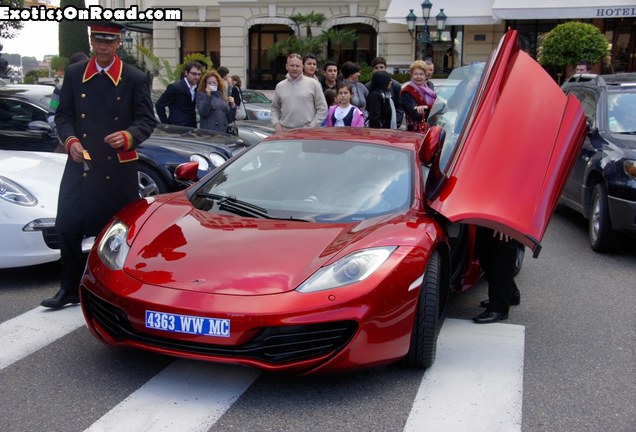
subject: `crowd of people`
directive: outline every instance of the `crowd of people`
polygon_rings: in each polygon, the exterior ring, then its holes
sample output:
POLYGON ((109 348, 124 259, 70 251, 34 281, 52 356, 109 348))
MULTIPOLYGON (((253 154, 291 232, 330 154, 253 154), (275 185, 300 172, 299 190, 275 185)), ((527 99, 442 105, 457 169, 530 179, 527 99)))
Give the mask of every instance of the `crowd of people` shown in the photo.
MULTIPOLYGON (((394 79, 387 70, 387 61, 382 57, 377 57, 372 60, 373 75, 367 83, 360 82, 361 68, 359 64, 348 60, 339 67, 336 62, 327 59, 320 69, 318 58, 312 53, 303 55, 292 53, 287 58, 285 66, 287 73, 284 79, 276 85, 271 107, 273 125, 276 131, 297 128, 323 126, 343 126, 398 129, 405 123, 407 130, 424 132, 428 126, 427 117, 436 96, 432 80, 434 68, 432 61, 414 61, 410 68, 411 81, 404 86, 394 79)), ((190 62, 185 65, 183 78, 168 86, 155 105, 160 121, 164 123, 209 129, 226 132, 235 120, 243 120, 245 116, 241 87, 241 78, 237 75, 229 76, 229 70, 225 67, 205 72, 202 65, 196 62, 190 62)))

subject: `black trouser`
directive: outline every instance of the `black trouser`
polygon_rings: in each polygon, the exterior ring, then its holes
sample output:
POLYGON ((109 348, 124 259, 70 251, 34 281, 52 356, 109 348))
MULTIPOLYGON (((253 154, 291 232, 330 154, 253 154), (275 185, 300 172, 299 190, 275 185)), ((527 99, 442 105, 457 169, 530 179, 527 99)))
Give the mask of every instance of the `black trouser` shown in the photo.
POLYGON ((82 245, 83 235, 75 233, 59 232, 62 266, 61 290, 68 294, 79 294, 79 287, 81 278, 86 265, 87 255, 82 252, 82 245))
POLYGON ((517 254, 517 241, 511 239, 507 241, 499 239, 499 234, 493 236, 494 230, 485 228, 477 228, 476 251, 476 255, 488 281, 488 292, 490 303, 488 310, 493 312, 504 313, 508 313, 511 298, 516 288, 514 280, 514 273, 517 254))

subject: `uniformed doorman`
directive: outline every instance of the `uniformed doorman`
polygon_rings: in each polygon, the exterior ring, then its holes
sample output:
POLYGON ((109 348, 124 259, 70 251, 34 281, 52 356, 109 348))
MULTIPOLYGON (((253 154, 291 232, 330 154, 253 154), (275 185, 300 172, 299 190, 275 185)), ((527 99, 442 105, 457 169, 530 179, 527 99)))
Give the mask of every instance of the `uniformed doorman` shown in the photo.
POLYGON ((61 254, 63 266, 61 288, 54 297, 42 301, 42 307, 58 308, 79 302, 79 285, 86 259, 81 249, 82 238, 97 235, 113 215, 121 208, 139 197, 136 147, 150 136, 156 124, 150 94, 150 85, 146 75, 134 67, 123 63, 116 53, 121 43, 120 36, 122 26, 113 22, 92 23, 90 38, 94 56, 88 60, 70 65, 66 70, 55 120, 59 136, 69 157, 66 164, 60 187, 56 225, 60 238, 61 254))

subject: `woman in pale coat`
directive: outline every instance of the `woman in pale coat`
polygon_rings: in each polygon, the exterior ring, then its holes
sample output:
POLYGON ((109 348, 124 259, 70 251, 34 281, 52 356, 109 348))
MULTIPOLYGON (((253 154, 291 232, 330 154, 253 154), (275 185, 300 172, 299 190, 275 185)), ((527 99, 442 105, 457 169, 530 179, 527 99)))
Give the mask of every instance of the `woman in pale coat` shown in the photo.
POLYGON ((213 130, 226 133, 229 125, 234 118, 236 106, 233 97, 225 97, 225 82, 217 72, 213 70, 206 73, 200 81, 197 89, 196 100, 196 107, 200 117, 200 128, 205 129, 213 130))

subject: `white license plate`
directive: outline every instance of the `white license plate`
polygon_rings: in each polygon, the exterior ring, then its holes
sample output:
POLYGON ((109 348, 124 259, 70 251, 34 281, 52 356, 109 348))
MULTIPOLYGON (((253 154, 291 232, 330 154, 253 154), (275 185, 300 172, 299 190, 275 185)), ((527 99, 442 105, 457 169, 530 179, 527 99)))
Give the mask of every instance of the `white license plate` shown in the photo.
POLYGON ((197 335, 219 337, 230 337, 230 320, 174 314, 147 310, 146 312, 145 323, 146 328, 161 330, 171 332, 183 333, 197 335))

